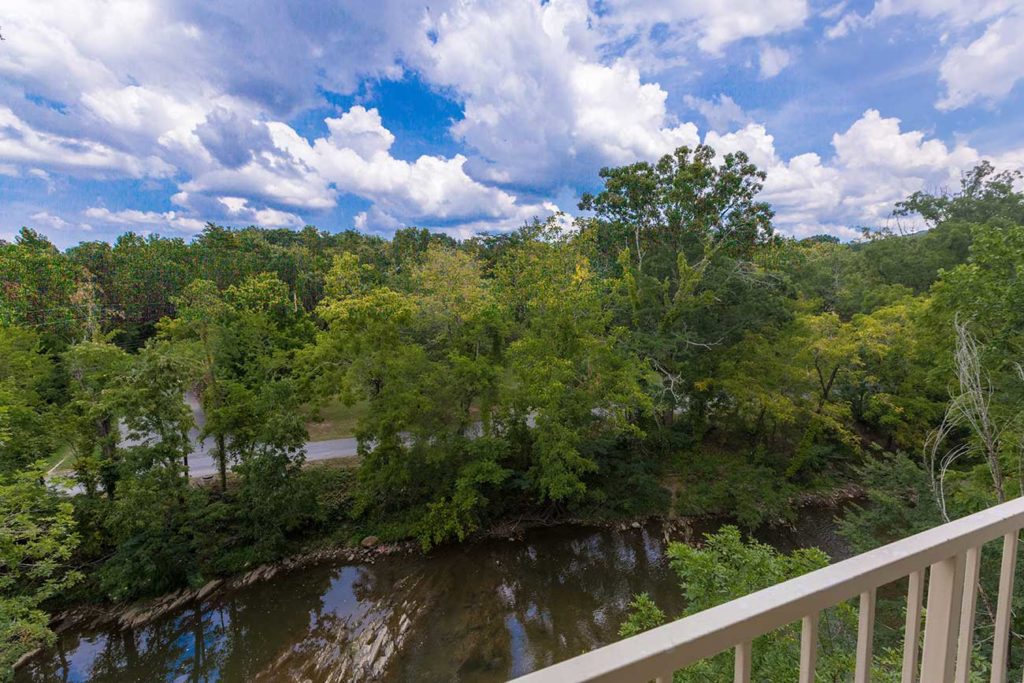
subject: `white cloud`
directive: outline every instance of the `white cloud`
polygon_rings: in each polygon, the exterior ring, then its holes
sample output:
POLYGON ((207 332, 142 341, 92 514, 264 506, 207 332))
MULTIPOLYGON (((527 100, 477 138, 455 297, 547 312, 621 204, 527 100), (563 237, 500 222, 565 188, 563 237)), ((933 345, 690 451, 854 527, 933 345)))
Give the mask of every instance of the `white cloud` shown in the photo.
MULTIPOLYGON (((430 9, 425 4, 414 8, 401 0, 379 0, 375 2, 323 3, 314 8, 264 0, 217 3, 196 3, 165 0, 48 0, 44 2, 6 3, 3 19, 5 43, 0 55, 0 74, 24 85, 32 92, 73 105, 83 92, 159 84, 171 92, 182 93, 199 88, 256 103, 281 115, 318 101, 317 87, 348 93, 356 89, 362 77, 396 77, 402 74, 399 55, 430 9)), ((444 9, 447 0, 433 0, 429 6, 436 11, 444 9)))
POLYGON ((650 159, 698 139, 695 125, 675 122, 666 107, 667 92, 656 83, 643 83, 638 69, 623 59, 600 62, 593 52, 595 35, 589 28, 595 20, 581 0, 555 0, 546 4, 523 2, 465 3, 434 18, 430 27, 437 40, 424 42, 416 55, 416 63, 431 82, 452 89, 464 105, 464 116, 451 128, 454 135, 480 154, 469 163, 469 171, 493 181, 541 187, 593 175, 594 169, 604 164, 625 163, 639 158, 650 159))
POLYGON ((17 164, 36 166, 43 165, 61 170, 80 171, 94 174, 111 173, 137 178, 147 176, 164 177, 174 172, 174 168, 156 156, 141 158, 95 142, 57 135, 36 130, 18 116, 9 108, 0 106, 0 160, 17 164))
POLYGON ((810 15, 807 0, 720 0, 713 2, 702 0, 679 0, 675 2, 665 2, 661 0, 608 0, 611 17, 609 21, 619 24, 627 32, 640 35, 649 34, 652 27, 659 24, 667 25, 670 31, 677 32, 677 42, 691 41, 695 34, 697 45, 706 52, 718 55, 729 44, 747 38, 769 36, 801 27, 810 15))
MULTIPOLYGON (((885 20, 895 17, 910 15, 926 20, 936 20, 951 29, 960 29, 981 22, 985 22, 1004 13, 1015 6, 1016 0, 876 0, 870 12, 862 14, 854 11, 843 13, 838 22, 831 27, 826 33, 829 38, 839 38, 862 28, 872 27, 885 20)), ((828 19, 834 18, 838 5, 822 15, 828 19)))
POLYGON ((791 63, 792 56, 789 50, 766 44, 761 47, 759 54, 760 75, 762 79, 770 79, 777 75, 791 63))
MULTIPOLYGON (((836 133, 831 140, 835 155, 824 161, 818 154, 804 153, 784 161, 777 153, 773 138, 761 124, 750 124, 739 130, 723 135, 709 131, 704 140, 721 154, 743 150, 767 175, 762 198, 771 203, 777 214, 776 222, 784 232, 800 236, 825 232, 848 238, 857 236, 857 226, 879 226, 887 221, 895 204, 917 190, 934 190, 957 187, 961 173, 975 166, 983 157, 977 150, 963 143, 951 147, 918 131, 903 131, 898 118, 884 118, 877 110, 868 110, 844 132, 836 133)), ((1024 168, 1023 149, 1004 153, 993 160, 1003 167, 1024 168)))
POLYGON ((683 101, 689 107, 699 112, 705 119, 710 129, 714 131, 721 131, 726 130, 734 124, 744 124, 748 122, 749 118, 738 104, 730 96, 723 94, 719 94, 716 99, 704 99, 689 95, 684 96, 683 101))
POLYGON ((950 150, 941 140, 925 139, 924 133, 917 131, 901 132, 900 120, 896 118, 883 118, 877 110, 869 110, 844 133, 833 135, 833 145, 842 164, 850 169, 868 169, 879 168, 906 175, 927 173, 939 169, 947 170, 961 168, 976 163, 979 159, 976 150, 961 144, 950 150))
POLYGON ((940 68, 941 77, 947 88, 947 92, 937 105, 941 109, 956 109, 970 104, 976 100, 998 101, 1008 95, 1016 83, 1024 77, 1024 6, 1015 13, 1000 18, 989 24, 983 35, 968 45, 953 47, 946 56, 940 68))
MULTIPOLYGON (((50 3, 22 3, 3 16, 6 42, 0 56, 0 84, 42 100, 14 96, 11 108, 0 110, 0 168, 11 175, 24 173, 24 166, 108 177, 176 176, 181 213, 144 211, 110 213, 101 217, 109 223, 123 218, 186 229, 195 216, 299 225, 299 215, 287 209, 332 210, 344 192, 375 202, 366 219, 444 224, 482 219, 505 220, 544 210, 540 204, 519 202, 514 194, 473 179, 467 155, 423 156, 407 162, 389 153, 395 138, 375 111, 356 107, 337 118, 327 118, 328 135, 309 141, 282 121, 312 105, 322 105, 322 89, 352 93, 366 77, 399 78, 404 71, 403 63, 432 63, 434 51, 427 31, 452 3, 442 0, 415 9, 398 0, 323 5, 313 13, 260 0, 247 4, 243 14, 228 6, 195 6, 171 0, 56 0, 50 3), (220 197, 245 201, 233 213, 220 197)), ((689 128, 659 124, 665 119, 663 90, 640 84, 636 71, 593 64, 585 64, 571 96, 585 101, 579 128, 583 150, 593 158, 619 161, 636 152, 649 155, 669 149, 689 128), (627 101, 639 97, 645 108, 611 141, 603 139, 610 124, 593 114, 623 115, 627 101), (617 102, 604 101, 587 87, 612 85, 623 79, 626 85, 613 94, 627 99, 617 102)), ((587 27, 589 10, 583 1, 556 0, 544 8, 524 0, 514 10, 544 20, 548 36, 568 55, 594 49, 598 35, 587 27)), ((521 51, 510 49, 496 68, 514 74, 521 51)), ((466 13, 484 9, 466 6, 466 13)))
MULTIPOLYGON (((395 137, 383 124, 378 111, 356 105, 339 117, 325 119, 328 135, 309 142, 282 121, 266 123, 273 149, 265 150, 237 169, 217 168, 184 184, 179 204, 192 205, 195 194, 236 198, 240 196, 261 196, 283 204, 309 209, 333 208, 338 192, 353 194, 373 202, 375 209, 359 218, 360 223, 379 227, 400 222, 425 221, 432 223, 518 216, 537 207, 519 205, 515 195, 473 180, 465 171, 466 157, 460 154, 450 157, 423 155, 412 162, 396 158, 390 152, 395 137)), ((234 205, 220 201, 230 210, 234 205)))
POLYGON ((876 20, 901 15, 910 14, 929 19, 944 19, 957 26, 965 25, 987 20, 999 15, 1014 6, 1017 0, 877 0, 869 16, 876 20))
POLYGON ((278 228, 299 228, 305 225, 301 217, 293 213, 270 208, 258 209, 250 207, 247 199, 236 197, 219 197, 218 201, 226 208, 229 215, 236 221, 263 227, 278 228))
POLYGON ((86 223, 79 223, 73 224, 59 216, 57 216, 45 211, 33 213, 30 217, 33 222, 33 227, 40 228, 62 232, 68 232, 83 231, 88 232, 92 230, 92 226, 86 223))
POLYGON ((962 108, 977 101, 997 102, 1007 96, 1018 81, 1024 78, 1024 7, 1019 0, 878 0, 868 14, 845 13, 825 34, 830 38, 840 38, 858 29, 873 27, 887 19, 902 16, 911 16, 936 22, 941 32, 941 44, 951 44, 941 63, 939 74, 947 92, 935 105, 942 110, 962 108), (985 27, 978 38, 976 28, 981 24, 985 27))
POLYGON ((185 216, 176 211, 158 212, 131 209, 112 211, 104 207, 91 207, 84 211, 84 216, 109 224, 113 224, 140 228, 165 227, 178 232, 191 233, 199 232, 206 226, 203 221, 185 216))
MULTIPOLYGON (((89 177, 166 179, 176 211, 88 209, 105 225, 141 225, 188 232, 202 228, 199 218, 297 227, 310 212, 331 211, 350 193, 371 203, 355 220, 358 226, 383 231, 409 222, 453 231, 508 227, 555 209, 546 197, 568 206, 565 191, 593 181, 597 167, 651 159, 702 139, 695 124, 670 112, 666 78, 692 78, 660 72, 685 62, 694 79, 710 61, 741 51, 766 80, 796 61, 797 50, 781 36, 807 24, 809 0, 591 0, 438 0, 416 6, 399 0, 321 4, 315 10, 264 0, 201 5, 177 0, 52 0, 16 3, 3 11, 5 40, 0 55, 0 174, 41 180, 64 191, 63 173, 89 177), (394 135, 374 108, 356 106, 325 119, 325 134, 301 134, 313 108, 325 106, 323 90, 352 94, 368 78, 398 79, 407 69, 434 91, 457 100, 464 110, 449 128, 463 152, 401 158, 394 135)), ((781 225, 793 232, 883 220, 893 201, 914 190, 955 182, 958 172, 981 157, 967 144, 947 145, 871 110, 832 140, 834 152, 779 158, 773 138, 725 94, 706 100, 676 92, 711 128, 703 137, 722 151, 745 148, 770 174, 764 192, 778 207, 781 225)), ((819 12, 836 36, 900 16, 912 16, 947 34, 940 75, 946 87, 941 108, 999 102, 1024 75, 1024 12, 1019 0, 878 0, 869 12, 853 13, 841 2, 819 12)), ((75 224, 32 207, 55 231, 75 224)), ((1020 163, 1012 149, 1001 158, 1020 163)))

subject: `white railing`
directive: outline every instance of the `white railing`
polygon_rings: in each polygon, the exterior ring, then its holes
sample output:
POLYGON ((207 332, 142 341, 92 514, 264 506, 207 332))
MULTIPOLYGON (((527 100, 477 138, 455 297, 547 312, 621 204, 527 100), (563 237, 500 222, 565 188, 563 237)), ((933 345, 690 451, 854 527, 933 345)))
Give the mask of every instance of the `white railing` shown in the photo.
POLYGON ((731 648, 735 648, 735 683, 748 683, 751 675, 751 642, 757 637, 802 620, 799 683, 813 683, 817 646, 818 615, 824 610, 859 595, 858 635, 854 682, 867 683, 870 678, 876 590, 883 585, 909 576, 902 674, 903 683, 967 683, 969 676, 982 544, 1002 536, 1002 558, 994 630, 991 682, 1004 683, 1007 675, 1012 599, 1019 530, 1024 527, 1024 496, 924 532, 615 643, 516 679, 516 683, 572 683, 586 681, 608 683, 671 683, 675 671, 731 648), (928 584, 923 653, 918 653, 926 571, 928 584))

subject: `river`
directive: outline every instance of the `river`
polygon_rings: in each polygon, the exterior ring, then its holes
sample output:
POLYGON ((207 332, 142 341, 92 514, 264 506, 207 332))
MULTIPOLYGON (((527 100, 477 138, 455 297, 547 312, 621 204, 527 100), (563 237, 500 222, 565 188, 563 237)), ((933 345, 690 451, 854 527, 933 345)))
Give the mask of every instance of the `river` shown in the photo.
MULTIPOLYGON (((683 608, 676 580, 665 559, 666 527, 654 521, 639 528, 613 529, 568 526, 531 530, 519 541, 486 541, 444 548, 424 557, 392 556, 371 564, 328 563, 305 568, 191 605, 140 629, 66 631, 54 648, 31 661, 15 677, 19 683, 42 681, 364 681, 379 673, 385 681, 489 682, 506 680, 613 641, 633 595, 646 590, 670 616, 683 608)), ((766 529, 755 536, 783 550, 817 545, 838 560, 848 553, 835 531, 834 509, 806 508, 794 529, 766 529)), ((715 528, 711 523, 668 532, 674 541, 715 528)))

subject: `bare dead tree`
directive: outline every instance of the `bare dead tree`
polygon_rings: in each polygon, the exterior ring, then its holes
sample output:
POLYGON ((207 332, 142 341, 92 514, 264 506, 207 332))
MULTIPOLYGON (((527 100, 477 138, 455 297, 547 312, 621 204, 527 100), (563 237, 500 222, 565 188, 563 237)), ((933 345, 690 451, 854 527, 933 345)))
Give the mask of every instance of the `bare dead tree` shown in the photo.
POLYGON ((993 387, 981 364, 979 346, 965 324, 955 321, 956 343, 954 358, 957 382, 940 425, 927 436, 924 446, 925 463, 928 470, 937 505, 944 519, 949 522, 945 497, 945 477, 951 465, 962 456, 981 453, 990 472, 997 501, 1001 503, 1006 501, 1004 472, 999 457, 1004 429, 1015 420, 998 425, 992 415, 991 407, 993 387), (951 433, 962 428, 970 431, 970 437, 943 451, 951 433))
MULTIPOLYGON (((940 425, 927 436, 924 445, 924 458, 936 504, 944 521, 949 523, 945 486, 946 475, 953 464, 963 456, 981 452, 990 471, 997 500, 1001 503, 1006 500, 1003 470, 999 455, 1006 430, 1020 420, 1021 413, 1012 416, 999 425, 993 416, 991 406, 994 390, 989 378, 982 368, 978 343, 965 325, 957 320, 954 324, 956 343, 954 354, 957 382, 940 425), (953 446, 945 447, 952 433, 961 429, 968 429, 971 435, 953 446)), ((1024 435, 1020 435, 1017 446, 1019 491, 1024 492, 1024 435)), ((979 586, 982 603, 990 619, 995 619, 992 604, 984 588, 979 586)), ((1024 382, 1024 369, 1018 363, 1015 369, 1024 382)))

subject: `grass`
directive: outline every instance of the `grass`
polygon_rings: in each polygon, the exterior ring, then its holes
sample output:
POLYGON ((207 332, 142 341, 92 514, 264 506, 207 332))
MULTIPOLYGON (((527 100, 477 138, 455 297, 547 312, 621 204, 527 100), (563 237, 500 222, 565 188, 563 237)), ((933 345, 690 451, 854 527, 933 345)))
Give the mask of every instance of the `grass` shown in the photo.
POLYGON ((320 411, 321 421, 307 423, 307 427, 310 437, 310 441, 321 441, 352 436, 358 421, 368 411, 368 405, 365 401, 356 403, 351 406, 347 406, 340 401, 334 400, 323 407, 320 411))

